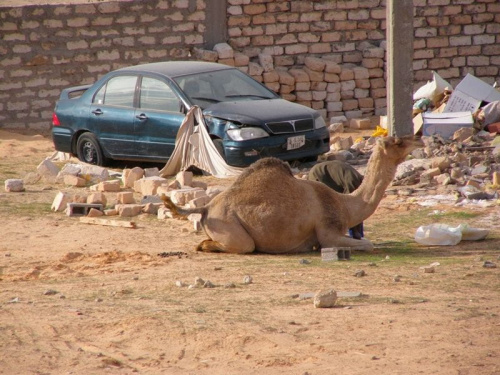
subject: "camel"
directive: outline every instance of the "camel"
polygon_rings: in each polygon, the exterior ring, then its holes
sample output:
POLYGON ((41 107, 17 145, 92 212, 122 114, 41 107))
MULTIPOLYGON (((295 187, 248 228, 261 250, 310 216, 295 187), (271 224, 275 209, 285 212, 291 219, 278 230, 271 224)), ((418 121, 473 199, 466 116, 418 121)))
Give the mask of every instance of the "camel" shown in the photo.
POLYGON ((245 254, 256 251, 271 254, 276 254, 309 252, 320 248, 347 247, 353 250, 372 251, 374 246, 366 239, 354 239, 346 236, 347 230, 365 220, 373 214, 381 200, 387 187, 393 180, 397 167, 412 150, 423 146, 421 141, 410 136, 399 138, 387 137, 378 139, 368 163, 366 173, 362 183, 357 190, 349 194, 340 194, 320 182, 298 179, 294 177, 288 164, 276 158, 263 158, 249 166, 235 181, 229 188, 215 197, 204 207, 186 209, 177 206, 167 197, 163 196, 164 203, 172 212, 175 217, 184 217, 193 213, 200 213, 202 226, 209 239, 203 241, 196 247, 197 251, 245 254))

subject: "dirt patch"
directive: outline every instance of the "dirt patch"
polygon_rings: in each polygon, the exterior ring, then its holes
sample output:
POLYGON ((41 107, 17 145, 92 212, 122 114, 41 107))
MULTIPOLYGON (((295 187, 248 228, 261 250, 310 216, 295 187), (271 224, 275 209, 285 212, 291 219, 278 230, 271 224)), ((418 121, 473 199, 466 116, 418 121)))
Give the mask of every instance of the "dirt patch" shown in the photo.
MULTIPOLYGON (((500 238, 498 205, 483 208, 457 207, 447 204, 426 207, 418 204, 425 196, 388 195, 374 215, 365 222, 366 236, 376 244, 376 250, 372 254, 354 253, 350 261, 322 263, 319 253, 295 255, 240 255, 196 253, 193 249, 206 236, 194 232, 190 222, 171 219, 159 220, 149 215, 134 217, 137 229, 82 224, 76 219, 49 210, 57 191, 66 187, 41 181, 28 183, 23 193, 4 193, 3 182, 10 178, 23 178, 34 171, 41 160, 53 153, 51 141, 45 137, 0 131, 0 215, 2 222, 0 251, 0 374, 168 374, 390 374, 500 374, 499 268, 483 268, 486 259, 498 264, 500 238), (492 230, 486 241, 461 243, 453 247, 426 247, 417 245, 412 238, 418 226, 433 222, 464 223, 492 230), (315 309, 310 295, 321 289, 330 289, 342 292, 360 292, 358 297, 340 297, 335 308, 315 309), (197 276, 210 281, 214 288, 189 288, 197 276), (422 268, 438 261, 434 273, 426 273, 422 268), (356 277, 357 270, 365 270, 366 277, 356 277), (243 282, 247 275, 252 276, 253 283, 243 282)), ((196 177, 210 184, 230 184, 231 180, 196 177)))

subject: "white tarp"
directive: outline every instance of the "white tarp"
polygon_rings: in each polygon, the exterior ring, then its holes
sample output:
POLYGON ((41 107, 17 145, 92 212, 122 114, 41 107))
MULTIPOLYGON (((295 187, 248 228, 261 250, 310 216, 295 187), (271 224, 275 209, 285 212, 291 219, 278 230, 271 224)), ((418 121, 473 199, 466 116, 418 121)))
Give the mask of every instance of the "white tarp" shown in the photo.
POLYGON ((177 134, 174 151, 164 168, 160 172, 160 176, 165 177, 174 175, 181 171, 188 169, 190 166, 194 166, 213 176, 220 178, 226 178, 239 175, 243 169, 227 165, 223 157, 219 154, 208 133, 201 110, 197 105, 190 109, 181 125, 177 134), (195 126, 195 117, 198 124, 195 126))

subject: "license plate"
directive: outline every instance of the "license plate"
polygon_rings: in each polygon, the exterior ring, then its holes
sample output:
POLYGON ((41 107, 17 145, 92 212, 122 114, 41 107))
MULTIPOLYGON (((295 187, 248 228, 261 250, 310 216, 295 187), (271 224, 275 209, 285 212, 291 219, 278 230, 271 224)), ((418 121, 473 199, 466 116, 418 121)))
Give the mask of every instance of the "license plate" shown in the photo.
POLYGON ((296 136, 288 138, 287 141, 287 150, 293 150, 302 147, 305 143, 305 135, 299 135, 301 136, 296 136))

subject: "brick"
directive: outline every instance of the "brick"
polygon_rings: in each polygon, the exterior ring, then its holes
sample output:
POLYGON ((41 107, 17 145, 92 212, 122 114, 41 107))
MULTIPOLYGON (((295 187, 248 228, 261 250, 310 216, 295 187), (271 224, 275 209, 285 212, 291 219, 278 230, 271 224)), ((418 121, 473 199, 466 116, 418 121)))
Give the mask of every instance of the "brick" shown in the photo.
POLYGON ((87 181, 83 178, 73 175, 68 175, 65 175, 63 180, 65 185, 67 185, 77 187, 82 187, 86 186, 87 181))
POLYGON ((97 192, 90 194, 87 198, 87 204, 101 204, 104 206, 106 206, 107 200, 106 195, 101 192, 97 192))
POLYGON ((120 204, 115 206, 115 208, 118 212, 118 215, 122 217, 131 217, 136 216, 142 213, 143 206, 139 204, 120 204))
POLYGON ((125 188, 133 188, 134 186, 135 181, 139 180, 140 179, 144 176, 144 170, 139 167, 135 167, 131 169, 124 169, 122 173, 122 183, 125 188))
POLYGON ((134 182, 133 190, 144 195, 155 195, 158 187, 167 182, 167 179, 161 177, 155 176, 150 177, 145 177, 134 182))
POLYGON ((371 121, 369 118, 354 119, 354 118, 349 120, 349 127, 353 129, 371 129, 372 127, 371 121))
POLYGON ((176 180, 178 181, 180 186, 191 186, 193 179, 193 173, 189 171, 179 171, 176 176, 176 180))
POLYGON ((117 193, 116 197, 118 204, 132 204, 136 203, 135 200, 133 193, 134 192, 120 192, 118 193, 117 193))

